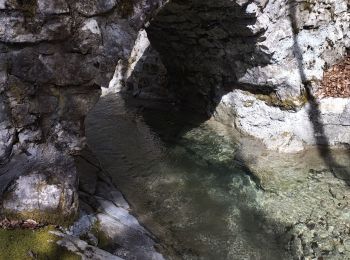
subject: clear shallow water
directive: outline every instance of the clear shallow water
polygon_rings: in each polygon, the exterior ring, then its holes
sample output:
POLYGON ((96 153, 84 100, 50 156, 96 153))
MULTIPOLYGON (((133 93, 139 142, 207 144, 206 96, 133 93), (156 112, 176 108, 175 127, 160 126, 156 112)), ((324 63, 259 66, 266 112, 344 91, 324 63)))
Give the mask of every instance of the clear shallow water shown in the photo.
POLYGON ((261 193, 247 173, 234 163, 235 145, 234 140, 222 140, 204 127, 182 124, 172 118, 168 112, 160 113, 150 112, 146 119, 134 109, 126 107, 124 100, 113 94, 102 98, 87 118, 86 127, 88 142, 103 166, 111 175, 115 183, 124 194, 142 223, 158 237, 164 254, 170 259, 285 259, 284 251, 278 241, 278 237, 265 226, 265 218, 260 209, 260 201, 261 193))

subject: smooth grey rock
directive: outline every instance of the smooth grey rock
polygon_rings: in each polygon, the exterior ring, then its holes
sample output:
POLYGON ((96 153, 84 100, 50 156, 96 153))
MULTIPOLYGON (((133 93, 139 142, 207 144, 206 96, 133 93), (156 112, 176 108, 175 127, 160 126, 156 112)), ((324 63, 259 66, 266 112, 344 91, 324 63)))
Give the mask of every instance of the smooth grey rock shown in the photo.
POLYGON ((76 160, 78 175, 86 180, 85 176, 96 175, 99 180, 95 183, 96 187, 94 194, 90 191, 85 193, 85 186, 80 185, 80 216, 64 233, 70 236, 82 239, 90 244, 99 246, 99 239, 103 238, 103 243, 108 245, 108 251, 120 257, 127 259, 163 259, 162 255, 157 252, 154 248, 155 243, 154 238, 138 221, 128 210, 130 207, 119 190, 114 185, 109 174, 98 167, 100 164, 90 150, 86 149, 81 154, 76 160), (84 167, 81 167, 83 162, 84 167), (99 171, 95 171, 99 168, 99 171))
POLYGON ((115 6, 116 6, 117 2, 116 0, 106 0, 108 1, 100 0, 95 0, 81 1, 77 0, 79 1, 75 1, 75 7, 78 12, 86 16, 89 16, 100 15, 112 10, 115 6))
POLYGON ((123 195, 123 194, 110 184, 107 184, 109 183, 99 181, 97 184, 96 192, 95 194, 100 197, 105 199, 106 200, 113 202, 113 204, 126 210, 130 210, 129 204, 128 204, 123 195))
POLYGON ((74 235, 72 236, 80 237, 90 232, 90 231, 95 224, 97 219, 96 218, 93 214, 87 215, 83 213, 82 213, 81 217, 76 221, 74 223, 69 229, 69 234, 74 235))
POLYGON ((112 243, 123 246, 123 248, 116 249, 115 254, 120 255, 129 255, 135 259, 147 259, 158 260, 164 259, 162 255, 156 252, 153 247, 155 244, 149 236, 139 230, 123 224, 114 218, 108 215, 102 214, 98 214, 97 218, 99 222, 99 228, 101 232, 110 239, 112 243))
POLYGON ((147 232, 139 223, 137 219, 133 216, 126 210, 120 207, 118 207, 113 203, 110 201, 102 199, 103 198, 96 197, 97 200, 99 204, 99 210, 102 212, 106 212, 104 213, 115 219, 124 225, 136 230, 139 230, 146 234, 147 232))
POLYGON ((215 118, 232 126, 242 132, 261 140, 269 149, 276 150, 283 152, 297 152, 302 150, 308 145, 321 144, 319 137, 327 139, 328 145, 335 147, 350 143, 349 124, 344 116, 350 104, 350 99, 336 98, 325 98, 320 100, 318 106, 317 111, 312 111, 312 107, 308 105, 296 112, 286 111, 276 107, 269 106, 265 102, 246 92, 236 90, 224 96, 216 111, 215 118), (324 129, 323 133, 316 133, 319 129, 315 124, 319 122, 322 124, 324 129), (319 119, 315 122, 310 118, 313 114, 320 112, 319 119), (225 116, 229 113, 230 117, 225 116))
POLYGON ((52 233, 62 238, 61 240, 57 241, 57 244, 82 257, 82 259, 86 259, 107 260, 121 260, 123 259, 112 254, 97 247, 89 245, 88 243, 76 237, 67 235, 60 232, 56 232, 52 231, 51 233, 52 233))
POLYGON ((8 214, 11 218, 22 219, 26 219, 30 218, 41 222, 65 224, 72 222, 76 216, 78 208, 77 185, 77 177, 73 160, 67 156, 63 156, 54 148, 43 147, 40 151, 36 150, 29 156, 16 156, 9 164, 9 168, 5 167, 4 172, 0 175, 3 181, 1 212, 3 214, 8 214), (11 167, 12 163, 19 166, 15 167, 11 167), (48 161, 46 157, 51 157, 48 161))
POLYGON ((69 12, 69 7, 66 1, 64 0, 49 0, 51 1, 43 0, 38 0, 37 3, 39 11, 45 14, 65 14, 69 12))

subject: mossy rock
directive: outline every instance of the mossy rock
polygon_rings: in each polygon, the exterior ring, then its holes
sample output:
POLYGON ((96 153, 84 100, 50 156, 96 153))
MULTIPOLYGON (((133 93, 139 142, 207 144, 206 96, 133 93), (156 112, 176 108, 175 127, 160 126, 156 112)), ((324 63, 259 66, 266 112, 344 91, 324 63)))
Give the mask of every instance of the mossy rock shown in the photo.
POLYGON ((48 259, 52 260, 56 259, 65 260, 77 260, 82 258, 75 254, 56 244, 59 238, 49 232, 55 230, 54 226, 49 226, 44 228, 36 230, 25 230, 21 229, 9 230, 0 229, 0 259, 18 260, 31 259, 45 260, 48 259))
POLYGON ((28 219, 32 219, 40 223, 50 224, 64 226, 62 227, 67 227, 74 223, 79 213, 75 212, 66 215, 62 214, 61 210, 59 210, 51 212, 45 212, 37 210, 29 211, 13 212, 4 210, 1 214, 2 217, 5 217, 12 220, 24 221, 28 219))
POLYGON ((308 102, 307 98, 305 94, 301 94, 300 96, 283 99, 278 98, 276 94, 274 93, 273 93, 269 95, 259 94, 253 95, 258 99, 264 101, 267 105, 271 106, 275 106, 279 107, 284 110, 297 110, 303 106, 308 102))
POLYGON ((134 10, 134 0, 121 0, 119 3, 118 9, 119 13, 123 18, 127 18, 131 16, 133 14, 134 10))
POLYGON ((16 0, 18 5, 22 11, 26 12, 31 17, 35 15, 37 10, 37 0, 16 0))
POLYGON ((98 247, 108 252, 112 250, 115 245, 115 244, 112 239, 111 239, 101 230, 99 221, 96 221, 91 230, 92 234, 97 238, 98 242, 98 247))

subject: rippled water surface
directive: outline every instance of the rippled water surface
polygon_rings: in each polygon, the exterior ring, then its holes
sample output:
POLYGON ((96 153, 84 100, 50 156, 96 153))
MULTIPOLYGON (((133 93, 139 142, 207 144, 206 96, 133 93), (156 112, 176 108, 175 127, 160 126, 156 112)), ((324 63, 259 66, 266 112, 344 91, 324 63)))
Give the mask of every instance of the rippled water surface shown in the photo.
POLYGON ((115 183, 124 194, 142 223, 158 237, 164 253, 169 259, 283 259, 283 252, 276 236, 264 226, 264 217, 261 213, 259 204, 261 193, 249 176, 240 166, 234 163, 235 142, 213 134, 210 130, 198 125, 180 123, 167 112, 157 112, 139 113, 139 109, 127 106, 124 99, 114 94, 110 94, 102 98, 87 118, 86 127, 88 142, 103 166, 112 176, 115 183))

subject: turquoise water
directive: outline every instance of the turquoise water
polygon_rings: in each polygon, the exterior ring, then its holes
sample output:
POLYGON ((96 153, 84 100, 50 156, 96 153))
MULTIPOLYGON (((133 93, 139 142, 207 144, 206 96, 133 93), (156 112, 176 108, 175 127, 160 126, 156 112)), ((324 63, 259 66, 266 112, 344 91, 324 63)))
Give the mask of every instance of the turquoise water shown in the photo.
POLYGON ((285 252, 278 242, 278 235, 267 228, 265 217, 260 209, 261 192, 244 167, 234 160, 237 148, 235 140, 217 134, 199 120, 181 120, 187 116, 178 112, 173 114, 168 111, 144 110, 128 105, 123 98, 114 94, 110 94, 102 98, 86 120, 86 127, 88 142, 103 166, 111 175, 116 185, 123 192, 133 208, 133 212, 148 229, 152 231, 159 240, 161 251, 170 259, 285 259, 285 252))

